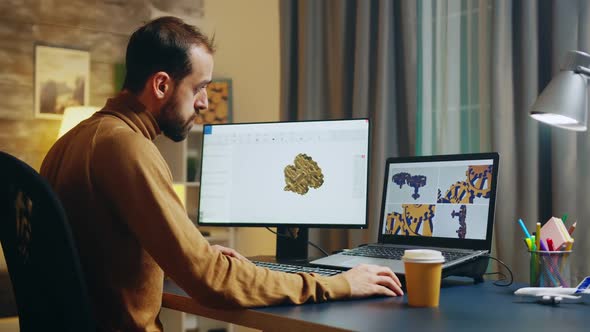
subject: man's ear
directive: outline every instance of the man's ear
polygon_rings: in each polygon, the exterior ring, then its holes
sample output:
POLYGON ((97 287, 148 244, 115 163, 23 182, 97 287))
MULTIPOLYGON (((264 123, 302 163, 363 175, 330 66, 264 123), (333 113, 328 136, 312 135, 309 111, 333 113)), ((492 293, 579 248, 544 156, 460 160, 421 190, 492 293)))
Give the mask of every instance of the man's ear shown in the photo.
POLYGON ((170 76, 165 72, 160 71, 156 73, 152 76, 151 85, 151 89, 155 97, 159 99, 165 99, 168 94, 171 90, 172 86, 172 80, 170 76))

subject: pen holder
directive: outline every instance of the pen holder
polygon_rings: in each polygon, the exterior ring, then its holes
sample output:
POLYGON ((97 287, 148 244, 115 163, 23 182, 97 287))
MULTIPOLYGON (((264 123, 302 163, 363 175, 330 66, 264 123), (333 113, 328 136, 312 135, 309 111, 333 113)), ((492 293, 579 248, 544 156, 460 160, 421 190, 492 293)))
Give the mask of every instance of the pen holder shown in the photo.
POLYGON ((530 286, 535 287, 570 287, 570 269, 569 256, 572 251, 529 251, 531 255, 530 264, 530 286))

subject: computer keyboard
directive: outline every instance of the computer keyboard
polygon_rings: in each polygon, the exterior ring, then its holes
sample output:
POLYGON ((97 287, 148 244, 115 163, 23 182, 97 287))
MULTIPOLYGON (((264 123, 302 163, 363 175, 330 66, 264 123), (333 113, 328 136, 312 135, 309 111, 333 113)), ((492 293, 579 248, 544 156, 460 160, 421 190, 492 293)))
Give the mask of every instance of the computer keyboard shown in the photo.
POLYGON ((343 252, 344 255, 357 256, 379 258, 384 258, 400 260, 404 253, 404 250, 400 248, 394 248, 382 246, 377 247, 375 246, 362 246, 364 247, 359 247, 349 250, 343 252))
POLYGON ((338 274, 344 272, 343 270, 339 270, 333 269, 323 268, 312 266, 302 265, 288 264, 272 262, 256 261, 252 261, 256 266, 268 268, 271 270, 290 273, 297 273, 301 272, 308 273, 314 273, 325 276, 330 276, 338 274))
MULTIPOLYGON (((379 258, 384 258, 397 260, 401 260, 404 253, 404 249, 400 248, 383 246, 362 246, 364 247, 359 247, 343 252, 344 255, 359 256, 379 258)), ((446 261, 451 261, 468 255, 471 253, 452 251, 447 251, 441 250, 441 252, 446 261)))

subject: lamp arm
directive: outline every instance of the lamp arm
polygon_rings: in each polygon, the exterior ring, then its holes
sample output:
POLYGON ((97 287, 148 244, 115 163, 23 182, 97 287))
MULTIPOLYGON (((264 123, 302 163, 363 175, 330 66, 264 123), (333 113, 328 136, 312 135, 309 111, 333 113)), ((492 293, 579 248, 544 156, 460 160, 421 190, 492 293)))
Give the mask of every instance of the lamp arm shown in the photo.
POLYGON ((590 69, 583 66, 577 66, 574 70, 575 73, 580 74, 580 73, 586 75, 584 76, 590 77, 590 69))

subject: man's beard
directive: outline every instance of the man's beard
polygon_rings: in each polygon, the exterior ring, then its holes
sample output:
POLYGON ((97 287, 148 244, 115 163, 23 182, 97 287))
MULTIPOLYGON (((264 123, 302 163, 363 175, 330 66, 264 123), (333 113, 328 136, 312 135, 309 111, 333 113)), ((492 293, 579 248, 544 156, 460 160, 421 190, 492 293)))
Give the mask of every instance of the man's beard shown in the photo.
POLYGON ((176 142, 180 142, 186 138, 194 120, 194 116, 189 119, 188 121, 184 122, 179 113, 177 99, 175 94, 171 99, 166 102, 163 107, 160 116, 159 126, 164 135, 176 142))

